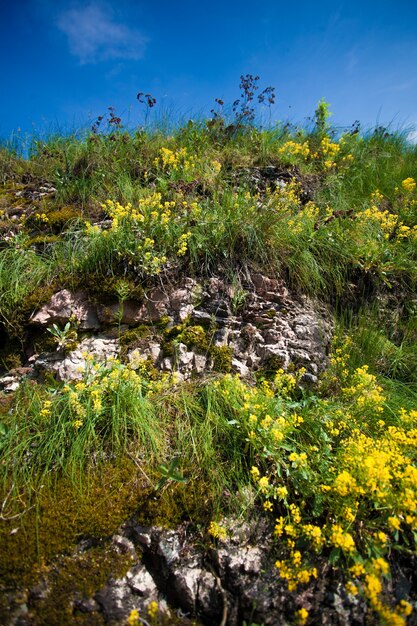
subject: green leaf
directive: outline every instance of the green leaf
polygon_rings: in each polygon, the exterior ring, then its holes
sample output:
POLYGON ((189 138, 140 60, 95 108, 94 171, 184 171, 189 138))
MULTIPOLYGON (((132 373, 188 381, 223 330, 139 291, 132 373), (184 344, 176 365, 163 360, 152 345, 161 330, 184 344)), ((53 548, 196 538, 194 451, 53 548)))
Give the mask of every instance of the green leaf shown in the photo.
POLYGON ((337 563, 340 559, 341 553, 339 548, 333 548, 329 556, 329 562, 333 565, 337 563))

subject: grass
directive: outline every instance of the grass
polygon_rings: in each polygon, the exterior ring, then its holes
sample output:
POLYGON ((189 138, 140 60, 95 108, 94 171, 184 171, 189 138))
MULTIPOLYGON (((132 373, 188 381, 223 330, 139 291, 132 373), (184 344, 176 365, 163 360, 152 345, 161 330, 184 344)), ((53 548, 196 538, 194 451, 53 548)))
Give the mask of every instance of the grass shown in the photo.
POLYGON ((186 518, 202 530, 215 521, 217 538, 228 532, 224 516, 269 515, 282 553, 276 565, 291 590, 315 580, 320 559, 328 559, 344 581, 349 594, 361 593, 383 624, 403 624, 410 605, 384 596, 392 560, 402 551, 414 558, 417 527, 416 472, 417 317, 415 308, 417 241, 417 149, 401 134, 380 130, 337 137, 321 116, 311 130, 283 127, 265 129, 234 125, 218 119, 213 123, 191 122, 166 134, 161 130, 113 131, 37 140, 26 160, 6 145, 0 149, 0 230, 0 316, 2 333, 10 343, 27 331, 30 314, 58 288, 84 288, 97 298, 97 285, 110 286, 120 303, 132 293, 142 293, 158 282, 186 275, 202 280, 215 274, 235 278, 235 310, 244 305, 246 295, 237 278, 247 267, 284 280, 291 289, 320 299, 337 318, 338 328, 329 368, 314 391, 303 388, 300 373, 275 372, 251 386, 228 374, 179 384, 171 378, 115 361, 104 367, 90 361, 81 381, 63 385, 51 379, 35 385, 24 384, 0 413, 0 475, 10 514, 22 514, 23 493, 36 500, 43 484, 73 484, 74 494, 100 471, 119 462, 132 463, 144 480, 149 520, 153 506, 161 508, 168 524, 186 518), (26 201, 15 194, 29 183, 37 188, 45 182, 56 188, 56 194, 26 201))

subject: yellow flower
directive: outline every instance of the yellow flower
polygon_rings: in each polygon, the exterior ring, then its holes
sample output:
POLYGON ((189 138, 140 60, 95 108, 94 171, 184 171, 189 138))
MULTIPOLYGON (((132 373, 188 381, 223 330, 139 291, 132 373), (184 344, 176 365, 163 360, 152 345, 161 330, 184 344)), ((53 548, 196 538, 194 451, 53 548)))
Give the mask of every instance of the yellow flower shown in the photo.
POLYGON ((158 604, 156 601, 152 601, 148 604, 147 608, 147 612, 151 619, 155 619, 157 617, 159 610, 158 604))
POLYGON ((265 493, 267 490, 269 486, 269 484, 268 477, 264 476, 259 479, 259 488, 262 493, 265 493))
POLYGON ((277 487, 276 490, 276 494, 279 499, 285 499, 288 494, 288 491, 286 487, 284 486, 280 487, 277 487))
POLYGON ((412 608, 411 604, 404 600, 401 600, 397 606, 396 608, 397 608, 398 613, 403 614, 401 615, 409 616, 412 612, 412 608))
POLYGON ((400 528, 401 523, 399 519, 395 517, 388 517, 388 518, 387 522, 390 529, 393 530, 399 530, 400 528))
POLYGON ((303 626, 306 624, 308 617, 309 613, 304 607, 296 611, 295 615, 298 626, 303 626))
POLYGON ((355 595, 357 595, 359 591, 357 586, 350 581, 346 583, 345 588, 348 594, 355 595))
POLYGON ((355 549, 355 544, 352 536, 348 533, 343 532, 342 527, 338 525, 334 525, 332 529, 331 540, 334 546, 340 548, 346 552, 353 552, 355 549))
POLYGON ((414 179, 410 177, 409 177, 402 181, 402 185, 405 190, 408 191, 413 191, 416 187, 416 183, 414 179))
POLYGON ((349 568, 349 572, 355 577, 359 577, 365 574, 365 567, 360 563, 355 563, 354 565, 349 568))
POLYGON ((372 560, 372 564, 375 571, 375 572, 383 574, 388 574, 389 570, 389 566, 386 560, 382 558, 376 558, 372 560))
POLYGON ((212 521, 209 526, 208 531, 209 534, 215 538, 223 540, 227 538, 227 533, 226 529, 219 524, 213 521, 212 521))
POLYGON ((139 613, 137 609, 132 609, 127 619, 127 625, 130 626, 139 626, 140 622, 140 618, 139 613))

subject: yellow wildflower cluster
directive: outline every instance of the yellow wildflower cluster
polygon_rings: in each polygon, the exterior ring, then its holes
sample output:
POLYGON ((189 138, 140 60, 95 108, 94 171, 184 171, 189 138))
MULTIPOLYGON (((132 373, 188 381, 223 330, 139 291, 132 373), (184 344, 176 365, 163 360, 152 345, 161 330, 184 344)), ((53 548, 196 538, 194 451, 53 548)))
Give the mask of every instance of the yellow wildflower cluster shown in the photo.
POLYGON ((389 576, 389 567, 388 562, 384 559, 379 557, 369 560, 366 564, 356 563, 349 568, 349 573, 354 577, 355 581, 348 581, 346 585, 346 591, 352 595, 356 595, 361 591, 368 601, 373 610, 379 615, 384 624, 392 626, 406 626, 406 617, 412 613, 412 607, 407 601, 402 600, 392 609, 384 603, 381 599, 383 592, 383 578, 389 576))
POLYGON ((142 394, 143 381, 131 367, 125 366, 115 359, 110 360, 106 366, 95 363, 91 355, 86 356, 86 366, 83 372, 83 380, 76 382, 72 382, 65 385, 62 390, 68 404, 69 416, 75 432, 79 431, 89 418, 95 420, 105 412, 111 410, 114 394, 119 392, 123 388, 129 387, 137 393, 142 394))
POLYGON ((101 206, 112 219, 112 224, 111 228, 114 230, 117 230, 121 222, 126 219, 131 220, 137 222, 144 222, 145 219, 143 214, 138 210, 133 208, 131 202, 124 206, 119 203, 119 202, 108 199, 105 204, 101 206))
POLYGON ((300 157, 305 160, 309 156, 310 152, 309 145, 307 141, 300 143, 291 140, 284 143, 278 150, 278 154, 284 157, 287 162, 291 163, 297 161, 297 157, 300 157))
POLYGON ((190 238, 192 233, 189 231, 187 232, 182 234, 179 239, 178 244, 177 252, 177 256, 183 256, 186 254, 188 247, 188 242, 190 238))
POLYGON ((45 400, 43 403, 42 409, 40 411, 40 416, 45 419, 49 418, 51 416, 51 412, 52 402, 49 400, 45 400))
POLYGON ((342 136, 338 142, 334 142, 327 135, 321 139, 320 145, 317 151, 311 154, 312 159, 319 159, 325 169, 331 170, 337 166, 348 166, 355 159, 351 153, 346 152, 346 146, 347 148, 345 137, 342 136))
MULTIPOLYGON (((364 223, 372 223, 378 225, 382 235, 385 240, 389 240, 393 238, 397 240, 402 240, 413 236, 417 236, 417 226, 410 227, 404 224, 401 220, 398 214, 381 207, 384 199, 383 195, 377 190, 371 195, 371 205, 357 214, 357 219, 364 223)), ((409 181, 414 179, 405 179, 409 181)))
POLYGON ((336 166, 336 159, 339 154, 341 149, 339 144, 331 141, 329 137, 325 136, 321 141, 320 146, 320 153, 324 160, 324 166, 329 169, 336 166))
POLYGON ((282 186, 278 186, 273 192, 269 192, 266 201, 272 205, 274 209, 280 213, 297 212, 300 208, 300 195, 301 191, 300 186, 295 180, 291 180, 291 181, 282 186))
MULTIPOLYGON (((272 399, 270 395, 265 397, 261 394, 265 400, 261 403, 257 401, 258 397, 255 394, 252 402, 246 401, 241 410, 241 414, 246 427, 248 430, 248 436, 254 446, 264 450, 271 446, 278 448, 285 438, 287 431, 291 429, 292 425, 284 415, 272 415, 268 413, 269 407, 269 403, 272 399)), ((248 395, 245 396, 249 400, 248 395)))
POLYGON ((212 521, 209 526, 208 529, 208 533, 213 537, 217 539, 223 540, 227 538, 227 530, 221 525, 216 522, 212 521))
POLYGON ((151 620, 155 620, 158 616, 159 612, 159 607, 157 602, 156 601, 152 601, 148 604, 147 609, 147 613, 151 620))
POLYGON ((351 534, 344 531, 340 525, 334 525, 331 530, 331 536, 330 541, 336 548, 340 548, 344 552, 351 553, 355 551, 355 543, 353 538, 351 534))
POLYGON ((44 213, 36 213, 34 218, 41 222, 46 223, 50 222, 49 221, 49 219, 47 215, 43 212, 44 213))
POLYGON ((166 255, 159 256, 154 253, 154 247, 155 243, 154 239, 146 237, 142 244, 138 244, 137 249, 137 253, 141 260, 142 267, 148 274, 152 275, 156 275, 160 273, 162 266, 166 263, 167 259, 166 255))
POLYGON ((402 181, 402 188, 409 192, 413 192, 416 188, 416 182, 412 177, 408 177, 402 181))
POLYGON ((163 169, 172 172, 180 171, 183 173, 193 173, 196 167, 196 162, 194 157, 188 154, 187 150, 185 147, 175 151, 165 147, 161 147, 159 156, 154 161, 155 165, 157 166, 161 165, 163 169))
MULTIPOLYGON (((346 590, 350 595, 362 594, 370 607, 388 624, 403 624, 410 605, 404 601, 393 608, 384 602, 384 579, 390 575, 388 562, 384 556, 394 547, 417 531, 417 472, 415 451, 417 447, 417 409, 399 409, 395 426, 384 420, 385 393, 367 366, 351 369, 349 359, 351 341, 349 337, 338 341, 331 357, 332 383, 338 399, 318 398, 305 413, 292 398, 279 393, 274 382, 260 382, 257 387, 248 387, 235 377, 227 376, 215 384, 223 398, 235 406, 237 427, 246 429, 250 453, 255 462, 249 472, 264 510, 277 514, 273 535, 283 553, 276 562, 281 577, 286 580, 289 589, 294 590, 301 584, 308 583, 318 575, 315 559, 326 550, 334 555, 334 563, 348 574, 346 590), (317 502, 317 512, 312 513, 311 507, 306 505, 307 498, 317 502)), ((280 380, 285 372, 279 372, 280 380)))
POLYGON ((305 453, 299 453, 293 452, 288 456, 289 460, 293 465, 295 467, 299 467, 303 466, 307 464, 307 454, 305 453))
POLYGON ((299 209, 295 216, 287 222, 293 234, 297 235, 303 233, 309 234, 313 231, 318 219, 320 215, 320 209, 310 200, 306 205, 299 209))
MULTIPOLYGON (((178 236, 178 226, 183 219, 187 220, 192 216, 194 220, 201 213, 201 209, 196 202, 185 202, 163 201, 162 196, 158 191, 146 195, 138 201, 138 208, 133 208, 131 204, 124 206, 109 199, 103 206, 107 213, 112 219, 111 230, 98 231, 103 237, 113 233, 114 248, 119 256, 125 257, 128 265, 152 275, 158 274, 167 261, 167 256, 163 252, 167 249, 177 247, 177 256, 185 256, 191 232, 187 231, 178 236), (156 241, 163 250, 156 250, 156 241)), ((96 234, 95 228, 90 225, 87 229, 88 234, 96 234)))
POLYGON ((284 397, 290 397, 296 388, 297 382, 296 376, 294 374, 285 372, 281 367, 277 371, 274 377, 274 381, 273 382, 276 393, 284 397))
POLYGON ((94 225, 87 221, 88 220, 84 221, 85 231, 87 234, 91 236, 101 234, 102 231, 98 225, 94 225))
POLYGON ((304 626, 307 622, 309 614, 307 610, 303 607, 302 608, 296 611, 295 616, 296 624, 299 626, 304 626))
POLYGON ((132 609, 128 617, 126 622, 127 626, 138 626, 143 622, 140 618, 139 611, 136 609, 132 609))
POLYGON ((345 398, 352 402, 358 410, 371 410, 382 413, 385 400, 382 387, 377 384, 376 377, 368 372, 369 366, 365 365, 355 370, 350 380, 350 386, 342 388, 342 392, 345 398))
POLYGON ((286 372, 280 367, 276 372, 273 380, 269 387, 272 394, 287 398, 292 396, 300 381, 306 372, 306 368, 301 368, 294 372, 286 372))
POLYGON ((317 569, 314 567, 305 566, 302 562, 301 554, 297 549, 290 554, 290 558, 285 560, 277 560, 275 565, 279 570, 280 576, 287 581, 288 590, 292 591, 296 590, 299 584, 308 584, 312 578, 317 578, 317 569))

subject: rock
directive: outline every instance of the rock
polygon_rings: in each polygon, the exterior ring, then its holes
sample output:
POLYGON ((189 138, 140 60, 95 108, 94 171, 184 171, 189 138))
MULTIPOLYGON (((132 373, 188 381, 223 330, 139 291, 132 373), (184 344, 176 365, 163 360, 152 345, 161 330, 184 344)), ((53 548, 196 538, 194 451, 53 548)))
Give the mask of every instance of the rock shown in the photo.
POLYGON ((133 325, 143 321, 146 316, 146 311, 142 305, 132 300, 126 300, 123 304, 116 302, 105 305, 99 305, 97 309, 98 318, 101 324, 110 325, 120 323, 133 325))
POLYGON ((176 361, 180 369, 185 369, 190 370, 195 357, 194 352, 188 350, 187 345, 180 343, 175 346, 176 361))
POLYGON ((91 613, 99 611, 100 606, 97 601, 92 598, 87 598, 81 597, 83 598, 76 598, 74 601, 74 610, 79 611, 83 613, 91 613))
POLYGON ((214 317, 206 311, 202 310, 198 310, 194 309, 192 312, 192 318, 196 321, 203 323, 205 322, 208 326, 212 321, 214 317))
POLYGON ((155 600, 158 598, 158 589, 151 575, 147 570, 144 564, 140 563, 129 570, 126 576, 126 580, 128 585, 132 591, 148 601, 155 600))
POLYGON ((250 375, 250 369, 243 363, 237 359, 236 358, 232 358, 232 367, 233 371, 237 372, 242 378, 248 378, 250 375))
POLYGON ((162 353, 161 347, 159 343, 150 341, 143 349, 138 349, 130 350, 127 355, 127 359, 130 364, 134 369, 138 369, 140 362, 150 356, 152 360, 155 364, 158 361, 162 353))
POLYGON ((128 583, 127 577, 115 580, 109 580, 108 584, 94 596, 94 600, 99 604, 101 610, 106 616, 106 621, 116 621, 120 622, 126 619, 132 609, 136 608, 135 597, 131 588, 128 583))
POLYGON ((194 310, 194 305, 190 304, 181 307, 178 313, 178 318, 180 322, 184 322, 185 320, 191 316, 194 310))
POLYGON ((163 359, 160 366, 163 372, 164 371, 172 371, 173 369, 173 364, 171 358, 167 357, 163 359))
POLYGON ((134 545, 127 537, 120 535, 114 535, 112 538, 112 542, 116 549, 119 554, 124 554, 129 553, 133 559, 137 557, 134 545))
POLYGON ((149 293, 143 303, 139 303, 134 300, 127 300, 122 303, 116 302, 106 305, 100 305, 97 312, 100 323, 109 325, 119 323, 130 325, 136 325, 142 323, 147 323, 158 322, 164 316, 168 315, 169 305, 169 296, 159 288, 155 288, 149 293))
POLYGON ((0 390, 6 393, 11 393, 15 391, 19 388, 20 384, 20 379, 16 376, 10 375, 6 375, 0 378, 0 390))
POLYGON ((289 366, 291 359, 288 351, 282 348, 280 344, 265 344, 258 347, 257 353, 261 358, 263 362, 265 362, 272 358, 274 359, 274 366, 275 368, 275 363, 285 370, 289 366))
POLYGON ((173 291, 170 295, 170 305, 173 310, 178 313, 184 305, 190 305, 192 301, 192 292, 189 290, 183 288, 179 289, 173 291))
POLYGON ((69 321, 71 317, 75 317, 78 322, 80 330, 97 330, 99 327, 99 321, 96 312, 95 307, 89 303, 87 296, 83 291, 79 291, 72 293, 67 290, 62 290, 53 295, 49 303, 45 305, 36 313, 30 319, 30 323, 45 326, 49 326, 53 324, 64 324, 69 321))
POLYGON ((288 291, 283 281, 269 278, 260 274, 253 274, 251 278, 257 295, 272 302, 280 302, 288 296, 288 291))
POLYGON ((205 372, 207 361, 207 357, 204 355, 194 354, 193 369, 197 374, 201 374, 205 372))
POLYGON ((148 317, 151 322, 155 322, 160 321, 161 317, 162 317, 168 314, 169 302, 169 297, 167 293, 158 288, 154 288, 148 295, 145 302, 145 306, 147 310, 148 317))
POLYGON ((92 337, 83 340, 79 345, 77 349, 64 356, 58 352, 49 353, 37 357, 34 361, 35 368, 47 371, 56 374, 59 380, 64 381, 78 380, 82 378, 85 370, 86 361, 83 355, 86 353, 93 356, 97 362, 106 363, 109 359, 117 357, 118 351, 118 340, 96 337, 92 337))

